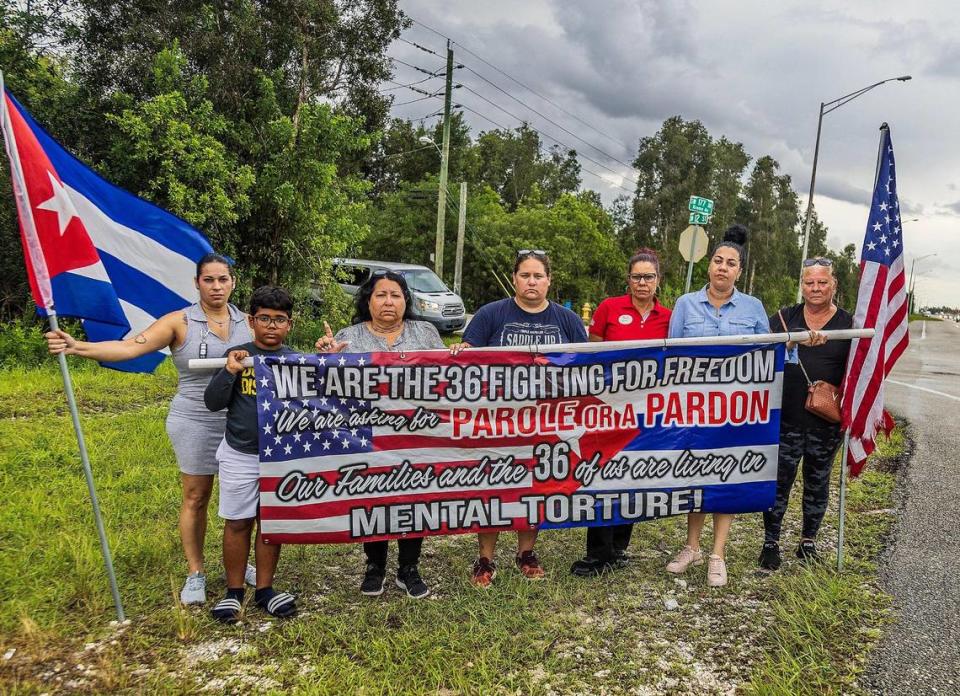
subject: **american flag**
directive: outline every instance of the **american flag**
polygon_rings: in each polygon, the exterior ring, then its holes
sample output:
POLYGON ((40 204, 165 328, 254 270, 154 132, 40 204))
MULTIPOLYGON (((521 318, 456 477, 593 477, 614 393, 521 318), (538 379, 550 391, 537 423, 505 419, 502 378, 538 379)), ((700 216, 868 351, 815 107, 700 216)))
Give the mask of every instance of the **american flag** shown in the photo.
POLYGON ((879 429, 889 433, 894 423, 883 407, 883 382, 908 344, 908 302, 904 269, 902 225, 896 186, 895 160, 889 129, 884 127, 881 132, 879 168, 861 256, 861 272, 854 323, 855 328, 875 328, 875 335, 870 339, 855 339, 849 356, 842 400, 843 426, 849 431, 850 439, 847 462, 852 476, 859 475, 868 456, 875 448, 875 437, 879 429))

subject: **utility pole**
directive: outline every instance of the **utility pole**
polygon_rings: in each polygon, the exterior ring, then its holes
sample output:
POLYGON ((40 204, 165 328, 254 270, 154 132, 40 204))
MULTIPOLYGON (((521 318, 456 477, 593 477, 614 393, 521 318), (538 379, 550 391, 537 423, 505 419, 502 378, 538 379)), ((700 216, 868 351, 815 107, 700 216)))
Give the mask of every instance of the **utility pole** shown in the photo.
POLYGON ((462 272, 462 262, 464 242, 466 218, 467 196, 467 182, 461 182, 460 187, 460 196, 457 239, 456 248, 454 279, 454 293, 460 295, 461 290, 462 272))
POLYGON ((450 137, 450 122, 452 95, 453 55, 451 40, 447 40, 447 57, 444 108, 443 133, 438 199, 435 256, 435 272, 442 280, 443 274, 444 233, 445 229, 445 213, 450 137))

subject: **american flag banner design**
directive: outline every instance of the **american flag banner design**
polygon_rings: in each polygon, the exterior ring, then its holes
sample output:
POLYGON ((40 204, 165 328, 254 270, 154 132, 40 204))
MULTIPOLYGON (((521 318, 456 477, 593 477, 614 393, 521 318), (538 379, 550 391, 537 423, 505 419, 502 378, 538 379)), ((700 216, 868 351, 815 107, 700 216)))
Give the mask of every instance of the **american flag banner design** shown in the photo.
POLYGON ((852 476, 858 476, 868 456, 875 448, 875 438, 878 431, 890 432, 894 424, 884 408, 883 382, 909 343, 908 304, 903 256, 903 237, 896 183, 895 162, 889 128, 881 129, 881 140, 878 173, 861 256, 861 273, 853 327, 875 329, 874 338, 853 340, 849 356, 842 401, 843 427, 848 430, 850 438, 847 462, 852 476))
POLYGON ((593 353, 544 353, 472 350, 453 356, 441 351, 394 353, 259 356, 255 358, 260 434, 260 511, 263 536, 270 543, 334 543, 495 530, 515 530, 618 524, 692 512, 755 512, 770 508, 775 496, 784 351, 782 344, 727 346, 688 346, 603 350, 593 353))

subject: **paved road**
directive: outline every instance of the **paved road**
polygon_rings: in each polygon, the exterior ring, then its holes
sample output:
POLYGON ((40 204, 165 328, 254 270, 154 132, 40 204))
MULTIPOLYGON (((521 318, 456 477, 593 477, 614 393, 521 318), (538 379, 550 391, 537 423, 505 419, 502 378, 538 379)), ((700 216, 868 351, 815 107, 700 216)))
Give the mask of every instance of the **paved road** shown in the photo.
POLYGON ((926 334, 923 338, 923 321, 911 324, 911 345, 892 372, 886 391, 887 407, 910 421, 915 449, 900 492, 900 514, 888 560, 881 574, 881 582, 894 599, 898 619, 872 657, 868 680, 876 694, 960 694, 960 326, 952 322, 926 322, 926 334))

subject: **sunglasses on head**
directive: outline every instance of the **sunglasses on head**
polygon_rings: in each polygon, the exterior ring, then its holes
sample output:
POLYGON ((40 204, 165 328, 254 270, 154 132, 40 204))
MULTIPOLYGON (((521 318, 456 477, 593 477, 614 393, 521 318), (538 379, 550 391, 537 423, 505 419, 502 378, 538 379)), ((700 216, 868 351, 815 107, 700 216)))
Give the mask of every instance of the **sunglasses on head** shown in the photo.
POLYGON ((529 256, 540 257, 547 257, 547 252, 543 250, 535 249, 523 249, 517 251, 517 257, 520 258, 529 256))
POLYGON ((831 259, 823 257, 815 257, 803 260, 803 267, 811 267, 815 265, 819 265, 829 267, 833 265, 833 263, 831 259))

